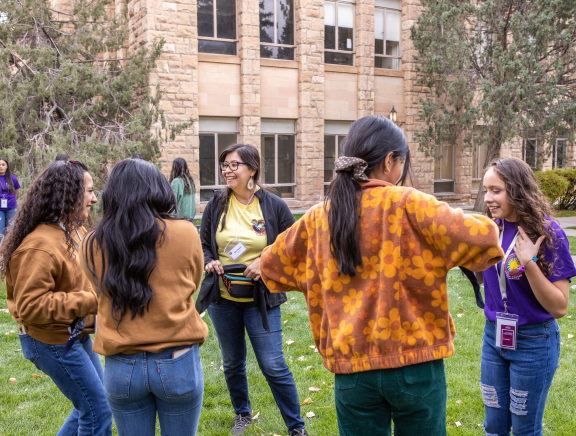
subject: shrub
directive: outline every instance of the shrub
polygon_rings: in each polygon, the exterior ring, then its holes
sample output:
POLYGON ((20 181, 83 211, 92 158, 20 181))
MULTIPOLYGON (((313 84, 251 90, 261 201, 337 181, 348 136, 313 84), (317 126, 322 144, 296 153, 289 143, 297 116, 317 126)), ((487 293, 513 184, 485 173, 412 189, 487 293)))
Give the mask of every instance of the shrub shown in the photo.
POLYGON ((553 205, 557 206, 559 198, 565 194, 570 184, 569 180, 562 176, 557 174, 555 170, 549 170, 545 171, 540 171, 534 172, 541 190, 547 197, 553 205))
POLYGON ((558 198, 558 202, 557 206, 559 209, 572 210, 576 210, 576 168, 569 169, 556 169, 552 171, 568 180, 569 184, 567 188, 563 194, 558 198))

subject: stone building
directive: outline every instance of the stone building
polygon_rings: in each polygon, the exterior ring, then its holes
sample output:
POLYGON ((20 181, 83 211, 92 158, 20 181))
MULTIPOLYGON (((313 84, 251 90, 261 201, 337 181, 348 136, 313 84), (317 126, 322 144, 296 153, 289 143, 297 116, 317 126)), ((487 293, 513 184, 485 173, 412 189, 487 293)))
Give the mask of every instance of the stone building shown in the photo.
MULTIPOLYGON (((417 129, 420 92, 416 79, 415 52, 409 34, 421 7, 418 0, 236 0, 128 0, 129 33, 127 52, 156 39, 165 39, 164 53, 151 80, 151 85, 159 84, 164 90, 163 106, 168 122, 194 121, 191 127, 162 149, 162 162, 167 172, 174 157, 183 157, 188 161, 198 189, 199 210, 222 184, 217 166, 218 153, 227 145, 238 142, 254 144, 261 151, 263 184, 275 189, 293 209, 303 209, 322 200, 327 183, 331 179, 334 159, 352 121, 367 114, 395 115, 396 121, 405 131, 413 154, 412 185, 448 201, 467 203, 475 196, 482 170, 479 164, 483 149, 446 149, 440 158, 429 158, 420 153, 414 138, 417 129)), ((504 153, 535 160, 537 140, 511 142, 504 153)), ((551 162, 565 164, 568 158, 566 142, 559 138, 551 162)))

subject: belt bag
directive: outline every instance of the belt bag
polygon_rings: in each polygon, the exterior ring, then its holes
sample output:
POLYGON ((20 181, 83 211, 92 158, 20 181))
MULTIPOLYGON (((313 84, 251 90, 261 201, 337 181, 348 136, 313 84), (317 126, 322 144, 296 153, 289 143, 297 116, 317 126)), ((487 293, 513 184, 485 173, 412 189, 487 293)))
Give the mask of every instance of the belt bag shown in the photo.
POLYGON ((254 288, 255 282, 250 278, 245 277, 241 274, 229 273, 225 273, 222 277, 223 282, 226 287, 228 292, 232 297, 237 298, 254 298, 254 288))

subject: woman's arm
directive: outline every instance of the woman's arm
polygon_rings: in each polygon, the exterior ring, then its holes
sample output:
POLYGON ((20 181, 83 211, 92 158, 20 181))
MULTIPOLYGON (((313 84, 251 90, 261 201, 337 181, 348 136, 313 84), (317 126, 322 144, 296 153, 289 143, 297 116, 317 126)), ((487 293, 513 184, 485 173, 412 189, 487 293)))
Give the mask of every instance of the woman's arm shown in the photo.
POLYGON ((534 244, 520 226, 519 233, 514 249, 520 263, 525 266, 525 275, 535 296, 538 301, 546 311, 556 318, 560 318, 567 314, 569 299, 569 283, 568 279, 551 282, 544 274, 536 262, 532 260, 532 256, 537 256, 540 246, 546 236, 540 236, 534 244))
POLYGON ((200 233, 200 237, 204 256, 204 270, 207 272, 215 272, 220 275, 224 273, 222 265, 218 258, 216 258, 212 251, 212 239, 216 236, 212 234, 212 222, 217 219, 216 214, 216 207, 215 197, 209 201, 202 216, 200 233))

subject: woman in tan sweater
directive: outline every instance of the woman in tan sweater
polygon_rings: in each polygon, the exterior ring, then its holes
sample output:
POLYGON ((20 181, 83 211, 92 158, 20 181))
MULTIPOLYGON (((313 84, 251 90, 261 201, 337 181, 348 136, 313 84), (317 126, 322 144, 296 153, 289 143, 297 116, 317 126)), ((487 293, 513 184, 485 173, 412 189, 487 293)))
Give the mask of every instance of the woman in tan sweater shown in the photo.
POLYGON ((200 282, 203 270, 203 256, 199 237, 194 225, 186 220, 171 219, 171 214, 175 209, 175 197, 167 180, 154 165, 140 159, 127 159, 120 162, 113 168, 102 196, 103 218, 93 233, 89 234, 82 245, 85 267, 94 283, 99 299, 96 337, 93 350, 105 356, 104 384, 118 430, 119 435, 154 436, 157 412, 163 435, 173 436, 194 435, 198 424, 203 394, 203 375, 198 348, 207 336, 207 327, 197 312, 192 297, 200 282))
POLYGON ((96 295, 86 276, 82 273, 78 259, 78 245, 85 231, 81 224, 88 218, 91 206, 96 202, 92 179, 85 166, 77 161, 59 161, 51 164, 31 185, 0 250, 0 277, 6 277, 8 308, 19 325, 23 355, 51 378, 62 392, 73 404, 74 408, 58 433, 59 436, 84 434, 97 435, 111 435, 111 412, 105 396, 102 381, 102 368, 98 357, 92 350, 92 344, 89 334, 94 331, 94 315, 98 308, 96 295))

